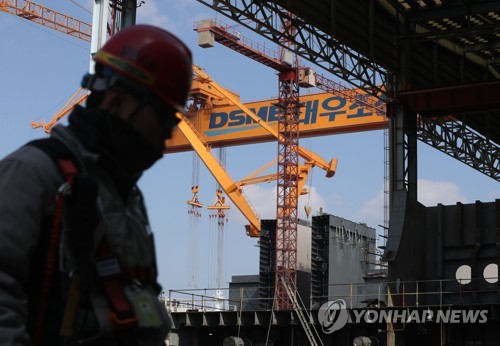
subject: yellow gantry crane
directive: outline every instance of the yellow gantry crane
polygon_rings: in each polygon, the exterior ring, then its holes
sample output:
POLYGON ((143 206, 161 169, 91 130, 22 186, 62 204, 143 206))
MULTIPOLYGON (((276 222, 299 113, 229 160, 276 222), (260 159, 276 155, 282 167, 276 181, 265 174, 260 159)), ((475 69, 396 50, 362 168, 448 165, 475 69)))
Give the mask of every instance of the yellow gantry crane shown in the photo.
MULTIPOLYGON (((183 121, 179 123, 178 128, 188 141, 217 181, 226 194, 247 219, 250 223, 247 232, 250 237, 258 237, 260 233, 260 220, 245 198, 241 187, 250 183, 250 179, 235 183, 210 152, 211 146, 204 141, 203 137, 191 122, 186 115, 179 114, 183 121)), ((195 82, 210 85, 213 90, 241 110, 260 126, 275 138, 279 138, 280 134, 238 100, 233 94, 222 87, 208 76, 200 67, 193 65, 193 71, 195 74, 195 82)), ((300 146, 298 150, 300 156, 305 159, 306 163, 301 169, 301 175, 299 191, 303 191, 303 186, 310 170, 313 166, 317 166, 325 171, 327 177, 332 177, 335 173, 337 163, 337 159, 332 159, 329 163, 318 155, 300 146)), ((277 175, 270 175, 265 179, 272 180, 277 180, 277 175)), ((253 182, 258 181, 254 179, 253 182)))
MULTIPOLYGON (((222 95, 230 102, 241 110, 252 119, 252 120, 276 139, 279 139, 282 135, 274 128, 264 121, 245 105, 239 101, 236 97, 210 78, 200 67, 193 65, 193 71, 199 78, 199 82, 208 84, 222 95)), ((326 177, 331 177, 335 174, 335 170, 337 165, 337 160, 333 159, 329 162, 327 162, 322 158, 316 154, 304 148, 299 146, 298 151, 299 155, 307 161, 326 171, 326 177)))
MULTIPOLYGON (((225 89, 215 82, 199 67, 193 66, 194 77, 192 91, 192 95, 204 97, 206 102, 201 110, 178 116, 183 119, 179 125, 180 131, 176 132, 173 138, 167 142, 167 153, 194 149, 228 196, 249 222, 248 235, 258 238, 260 231, 260 220, 244 196, 242 187, 246 185, 277 180, 277 173, 258 177, 262 169, 239 181, 233 181, 211 152, 212 145, 220 146, 255 143, 279 139, 280 135, 275 124, 271 118, 273 100, 263 101, 266 105, 256 109, 255 104, 242 104, 235 93, 225 89), (223 112, 230 112, 232 119, 246 117, 241 126, 232 126, 231 130, 238 129, 242 131, 221 133, 221 124, 217 119, 223 112), (195 127, 190 119, 196 116, 202 117, 200 127, 195 127), (209 129, 213 122, 217 125, 217 129, 209 129), (263 109, 267 111, 268 118, 261 113, 263 109), (232 117, 232 112, 239 112, 237 117, 232 117)), ((314 117, 314 121, 305 121, 301 125, 301 136, 305 137, 329 134, 381 129, 387 127, 387 119, 374 112, 366 113, 361 116, 359 112, 343 119, 334 116, 332 109, 338 109, 340 113, 352 111, 353 104, 346 103, 346 100, 330 94, 318 94, 304 97, 311 109, 308 116, 314 117)), ((0 10, 43 25, 86 41, 90 41, 91 25, 78 20, 30 1, 14 0, 0 0, 0 10)), ((328 162, 316 154, 299 146, 298 153, 305 161, 299 168, 298 192, 305 194, 304 184, 312 167, 317 166, 325 171, 328 178, 335 174, 337 160, 333 159, 328 162)), ((69 113, 74 105, 85 101, 87 94, 84 90, 78 90, 49 123, 32 124, 36 127, 43 127, 47 133, 63 117, 69 113)), ((193 203, 200 204, 197 198, 198 187, 193 187, 193 203)))
MULTIPOLYGON (((184 120, 179 125, 180 130, 208 168, 225 192, 250 223, 247 234, 253 237, 258 237, 260 233, 260 220, 243 195, 241 188, 242 184, 235 183, 210 152, 210 147, 185 115, 179 115, 184 120)), ((89 40, 91 30, 91 26, 61 13, 29 1, 10 0, 8 1, 0 1, 0 8, 4 11, 38 23, 85 40, 89 40), (70 23, 78 23, 71 27, 70 23)), ((34 124, 33 127, 43 127, 47 133, 63 117, 69 113, 74 105, 85 101, 87 94, 79 90, 63 108, 48 124, 34 124)), ((234 104, 244 107, 238 100, 234 99, 231 94, 217 84, 197 66, 193 66, 193 70, 203 83, 210 83, 219 92, 230 100, 234 104)), ((329 176, 334 175, 336 161, 327 163, 315 154, 307 153, 311 160, 326 168, 329 176)), ((274 136, 278 134, 247 109, 243 109, 274 136)))

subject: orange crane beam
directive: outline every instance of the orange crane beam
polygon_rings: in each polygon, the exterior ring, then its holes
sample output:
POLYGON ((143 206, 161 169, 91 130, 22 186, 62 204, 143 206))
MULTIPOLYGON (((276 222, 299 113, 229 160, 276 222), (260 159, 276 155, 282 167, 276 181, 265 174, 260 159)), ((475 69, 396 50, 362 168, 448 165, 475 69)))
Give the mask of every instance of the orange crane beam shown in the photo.
MULTIPOLYGON (((263 183, 268 183, 278 180, 278 173, 269 174, 258 176, 254 176, 253 174, 235 183, 236 186, 239 187, 256 184, 263 183)), ((309 193, 309 192, 304 186, 311 169, 316 165, 310 162, 306 162, 302 165, 298 165, 298 190, 300 195, 305 195, 309 193)), ((271 163, 276 165, 276 160, 271 163)), ((265 166, 262 168, 267 168, 269 164, 265 166)))
POLYGON ((72 111, 73 107, 78 104, 82 104, 88 97, 88 91, 80 86, 78 89, 65 104, 54 116, 50 122, 46 123, 44 121, 38 122, 32 122, 31 124, 33 129, 39 128, 43 128, 44 132, 49 133, 53 126, 60 120, 72 111))
MULTIPOLYGON (((266 123, 273 131, 277 132, 277 118, 278 110, 276 106, 277 100, 273 99, 242 103, 244 107, 240 107, 221 94, 217 94, 214 88, 202 87, 203 82, 195 79, 191 92, 201 97, 208 98, 213 98, 211 104, 190 115, 190 120, 194 123, 199 124, 198 130, 205 141, 212 147, 242 145, 274 141, 277 137, 259 124, 266 123), (262 121, 258 123, 244 111, 250 111, 262 121)), ((375 113, 359 104, 352 103, 340 96, 327 93, 309 94, 300 97, 301 104, 299 126, 301 138, 314 137, 327 135, 379 130, 388 128, 388 119, 375 113)), ((180 132, 176 131, 171 139, 167 141, 166 153, 172 153, 192 150, 190 143, 180 132)), ((235 95, 231 95, 238 103, 240 99, 235 95)))
POLYGON ((33 2, 26 0, 0 0, 0 11, 6 12, 34 22, 75 37, 89 42, 91 41, 92 27, 91 25, 87 23, 33 2))
POLYGON ((210 152, 210 148, 203 141, 197 132, 195 127, 190 122, 185 115, 178 113, 182 120, 178 125, 179 130, 188 138, 193 148, 209 170, 219 183, 229 197, 240 211, 247 219, 250 223, 248 231, 248 235, 251 237, 258 237, 260 233, 260 220, 245 198, 242 190, 230 177, 224 169, 210 152))
MULTIPOLYGON (((205 83, 207 83, 214 89, 239 108, 257 124, 275 139, 281 140, 281 141, 285 140, 283 134, 274 128, 272 127, 243 104, 229 92, 209 77, 200 67, 193 65, 193 72, 205 83)), ((302 147, 298 146, 296 147, 298 154, 307 161, 317 166, 325 171, 327 177, 332 177, 335 173, 337 164, 337 160, 332 158, 330 162, 326 161, 318 155, 302 147)))

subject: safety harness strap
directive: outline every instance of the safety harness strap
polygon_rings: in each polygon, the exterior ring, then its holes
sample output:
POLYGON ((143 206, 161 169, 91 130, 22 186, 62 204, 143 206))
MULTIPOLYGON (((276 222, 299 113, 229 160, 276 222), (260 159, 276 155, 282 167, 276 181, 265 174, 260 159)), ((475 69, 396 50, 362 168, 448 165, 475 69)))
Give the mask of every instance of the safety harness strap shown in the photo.
POLYGON ((106 297, 111 308, 109 319, 113 326, 117 328, 126 328, 137 324, 137 318, 132 306, 125 294, 122 283, 123 277, 123 272, 117 257, 113 254, 104 235, 100 241, 96 251, 96 264, 97 272, 105 293, 106 297))
POLYGON ((47 306, 48 297, 56 263, 57 251, 59 242, 61 227, 62 213, 64 202, 64 198, 70 188, 74 178, 78 172, 78 171, 72 160, 66 159, 59 159, 57 162, 64 177, 65 181, 58 191, 54 217, 50 236, 49 247, 45 265, 44 277, 42 287, 39 311, 35 327, 35 331, 33 339, 33 345, 36 346, 40 345, 41 338, 43 327, 43 322, 47 306))

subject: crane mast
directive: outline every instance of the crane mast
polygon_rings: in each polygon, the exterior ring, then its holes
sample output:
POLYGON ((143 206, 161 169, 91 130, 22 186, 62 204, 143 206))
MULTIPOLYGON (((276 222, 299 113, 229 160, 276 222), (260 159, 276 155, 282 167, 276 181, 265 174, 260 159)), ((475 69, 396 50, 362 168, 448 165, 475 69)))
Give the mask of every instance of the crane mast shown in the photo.
MULTIPOLYGON (((298 59, 292 55, 291 50, 283 49, 278 58, 277 54, 272 55, 267 51, 260 50, 258 46, 253 44, 241 44, 241 34, 234 32, 230 32, 222 25, 211 20, 204 20, 194 27, 200 35, 200 46, 205 47, 213 46, 212 39, 236 51, 278 71, 278 101, 277 106, 279 110, 278 121, 278 136, 277 190, 276 235, 275 294, 275 308, 281 310, 291 310, 295 308, 294 303, 295 299, 289 296, 289 287, 296 288, 297 264, 298 198, 299 194, 299 122, 300 108, 299 85, 299 68, 298 59)), ((295 30, 291 24, 291 21, 287 21, 283 29, 291 34, 295 30)), ((283 42, 283 46, 290 46, 287 42, 283 42)))
MULTIPOLYGON (((289 296, 290 292, 287 287, 296 287, 297 268, 298 194, 298 173, 299 123, 300 104, 299 95, 298 72, 298 64, 292 62, 290 69, 279 73, 279 90, 278 107, 280 111, 278 119, 278 162, 277 202, 276 247, 275 292, 275 307, 280 310, 292 310, 294 300, 289 296)), ((282 58, 284 62, 289 51, 283 50, 282 58)), ((290 25, 284 30, 294 30, 290 25)))

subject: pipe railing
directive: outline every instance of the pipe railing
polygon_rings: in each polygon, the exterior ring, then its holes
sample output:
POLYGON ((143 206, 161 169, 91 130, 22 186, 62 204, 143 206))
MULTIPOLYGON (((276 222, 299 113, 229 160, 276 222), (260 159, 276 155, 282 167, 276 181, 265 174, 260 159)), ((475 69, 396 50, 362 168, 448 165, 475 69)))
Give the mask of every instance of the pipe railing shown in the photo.
MULTIPOLYGON (((498 296, 500 292, 500 287, 496 278, 474 278, 461 283, 457 279, 435 280, 403 281, 382 281, 374 283, 358 283, 332 284, 328 286, 328 296, 309 296, 309 302, 310 310, 319 309, 318 302, 323 303, 343 298, 348 309, 377 308, 400 308, 447 307, 457 305, 485 305, 488 300, 480 298, 488 294, 498 296)), ((273 304, 273 298, 259 298, 259 290, 264 289, 268 292, 272 292, 273 288, 253 286, 221 289, 217 288, 169 290, 168 297, 163 298, 166 306, 171 312, 210 311, 269 311, 273 304), (217 291, 223 291, 223 298, 215 295, 217 291)))

